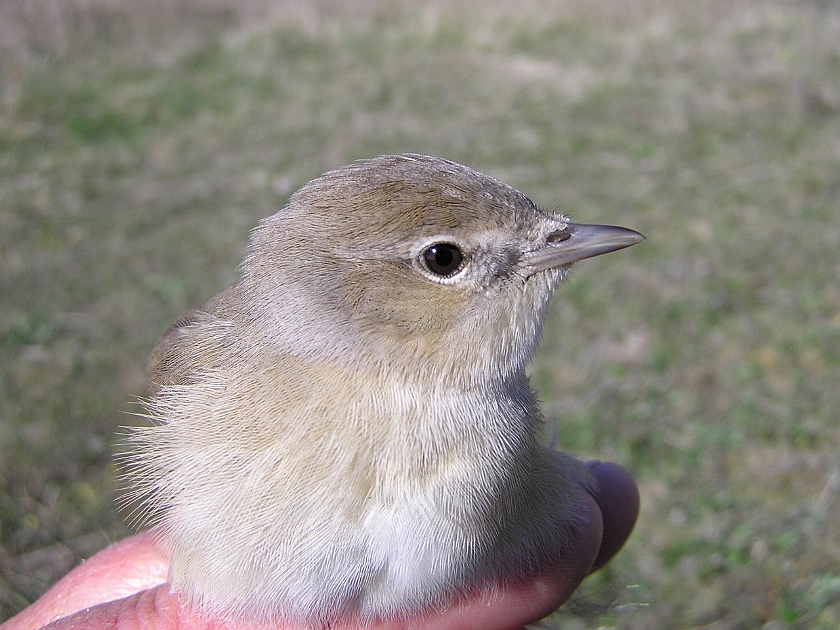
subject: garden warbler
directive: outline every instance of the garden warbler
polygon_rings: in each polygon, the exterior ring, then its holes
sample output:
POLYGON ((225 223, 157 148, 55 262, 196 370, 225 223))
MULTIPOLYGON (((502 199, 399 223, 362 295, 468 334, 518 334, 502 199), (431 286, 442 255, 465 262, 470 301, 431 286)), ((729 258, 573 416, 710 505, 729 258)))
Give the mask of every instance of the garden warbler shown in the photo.
POLYGON ((407 154, 356 162, 315 179, 293 194, 286 206, 254 229, 238 282, 173 325, 153 351, 150 362, 152 390, 144 408, 153 425, 130 430, 127 478, 141 511, 171 558, 170 583, 187 604, 220 616, 326 624, 344 618, 364 621, 411 615, 446 604, 464 590, 493 586, 494 580, 524 578, 557 563, 581 517, 583 500, 594 481, 579 460, 541 445, 538 435, 543 421, 525 369, 538 344, 547 304, 573 262, 633 245, 645 237, 625 228, 571 223, 566 216, 543 211, 517 190, 467 167, 435 157, 407 154))

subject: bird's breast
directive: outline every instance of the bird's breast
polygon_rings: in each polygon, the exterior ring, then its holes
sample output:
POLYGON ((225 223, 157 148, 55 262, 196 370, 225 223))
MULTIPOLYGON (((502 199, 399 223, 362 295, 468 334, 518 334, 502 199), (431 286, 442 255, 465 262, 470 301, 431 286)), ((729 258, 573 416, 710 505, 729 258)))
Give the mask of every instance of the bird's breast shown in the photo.
POLYGON ((330 602, 355 602, 365 610, 384 612, 395 606, 418 606, 442 595, 476 567, 516 508, 515 497, 522 494, 520 484, 532 462, 535 414, 527 384, 464 391, 438 384, 419 383, 390 374, 367 372, 285 356, 282 360, 214 371, 209 382, 160 389, 149 409, 167 416, 140 439, 146 484, 160 491, 154 509, 163 511, 163 531, 173 555, 173 583, 195 601, 239 602, 262 592, 267 602, 279 602, 306 615, 330 602))

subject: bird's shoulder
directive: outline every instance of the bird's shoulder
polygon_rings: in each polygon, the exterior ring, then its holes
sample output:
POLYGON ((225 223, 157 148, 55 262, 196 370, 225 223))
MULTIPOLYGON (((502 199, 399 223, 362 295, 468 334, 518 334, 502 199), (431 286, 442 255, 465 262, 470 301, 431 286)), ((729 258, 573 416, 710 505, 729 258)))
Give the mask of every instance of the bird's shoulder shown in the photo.
POLYGON ((224 362, 224 358, 230 352, 235 340, 233 319, 227 312, 224 292, 201 308, 188 310, 167 331, 152 350, 147 366, 147 371, 151 384, 151 393, 154 394, 163 387, 192 384, 203 375, 216 369, 224 362))

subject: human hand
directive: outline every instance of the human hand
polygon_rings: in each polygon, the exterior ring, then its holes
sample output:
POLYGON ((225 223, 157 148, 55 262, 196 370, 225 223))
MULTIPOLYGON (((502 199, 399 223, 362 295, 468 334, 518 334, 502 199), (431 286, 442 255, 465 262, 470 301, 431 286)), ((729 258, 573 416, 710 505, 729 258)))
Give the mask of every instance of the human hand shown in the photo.
MULTIPOLYGON (((118 629, 142 627, 166 630, 185 627, 206 630, 225 627, 246 630, 252 627, 243 622, 234 626, 225 622, 204 618, 181 606, 177 594, 171 593, 167 584, 168 559, 157 550, 149 533, 142 533, 111 545, 72 571, 35 603, 2 626, 2 630, 31 630, 49 623, 52 630, 68 628, 118 629)), ((422 619, 394 620, 371 626, 380 630, 413 627, 446 630, 461 628, 513 629, 538 620, 557 608, 569 598, 586 575, 607 563, 623 545, 635 524, 639 505, 638 489, 629 474, 617 465, 597 462, 589 465, 599 487, 589 503, 589 527, 579 532, 563 566, 526 584, 502 585, 491 595, 479 592, 465 597, 445 610, 429 614, 422 619)))

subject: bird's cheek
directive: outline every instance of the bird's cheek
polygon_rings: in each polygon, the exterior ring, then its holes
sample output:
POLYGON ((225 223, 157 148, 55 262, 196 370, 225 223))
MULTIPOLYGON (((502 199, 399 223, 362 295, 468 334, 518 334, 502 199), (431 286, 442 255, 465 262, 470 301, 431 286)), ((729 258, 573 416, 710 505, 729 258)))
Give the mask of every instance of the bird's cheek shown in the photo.
POLYGON ((459 312, 459 302, 463 301, 462 291, 455 287, 436 284, 420 276, 412 270, 399 267, 374 270, 362 267, 347 274, 342 285, 342 305, 355 321, 370 331, 398 337, 400 341, 406 341, 408 337, 438 339, 451 327, 459 312))

